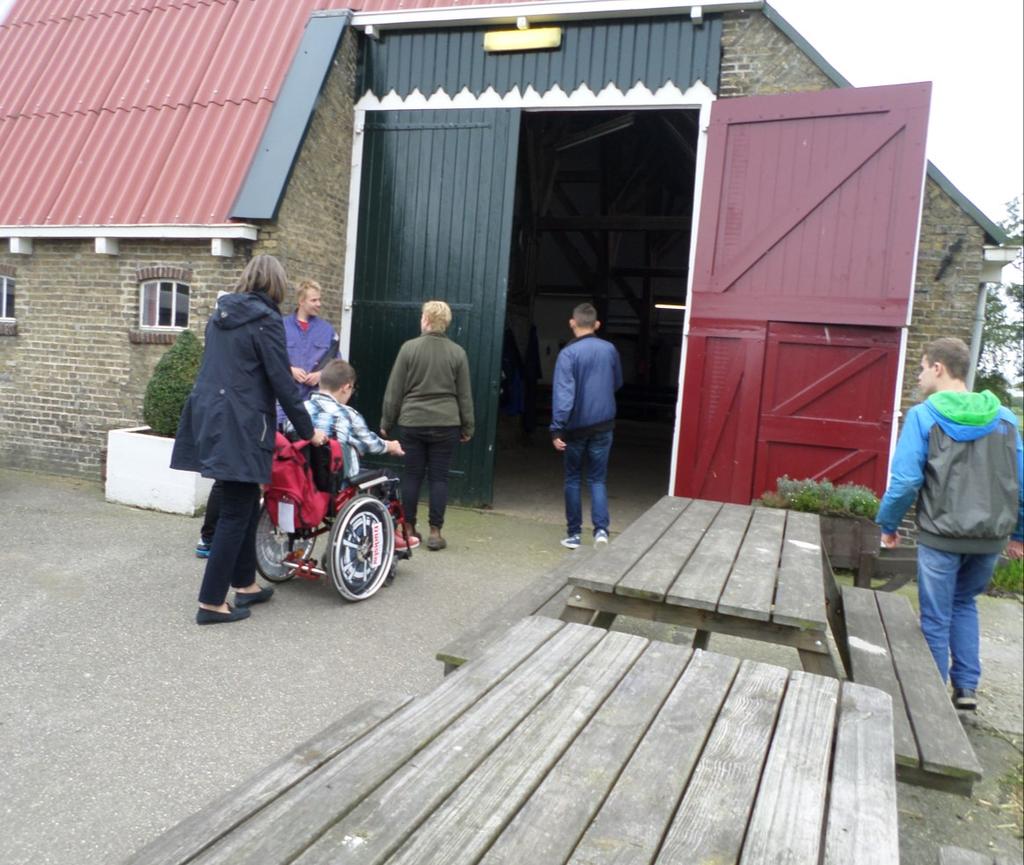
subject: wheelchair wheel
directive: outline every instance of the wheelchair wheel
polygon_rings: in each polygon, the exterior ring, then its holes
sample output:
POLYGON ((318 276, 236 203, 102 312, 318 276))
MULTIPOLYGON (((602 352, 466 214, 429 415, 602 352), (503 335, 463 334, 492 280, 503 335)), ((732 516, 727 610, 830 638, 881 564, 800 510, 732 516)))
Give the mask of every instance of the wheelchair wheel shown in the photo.
POLYGON ((285 566, 285 562, 288 557, 304 558, 312 554, 316 539, 312 537, 308 538, 296 538, 290 542, 289 534, 280 530, 273 524, 265 505, 261 505, 255 540, 257 569, 262 577, 271 582, 280 583, 291 580, 294 576, 294 569, 285 566))
POLYGON ((359 495, 346 504, 335 520, 330 534, 328 551, 325 557, 325 568, 339 594, 348 601, 359 601, 370 597, 382 586, 391 569, 394 559, 394 530, 391 515, 386 504, 371 496, 359 495))

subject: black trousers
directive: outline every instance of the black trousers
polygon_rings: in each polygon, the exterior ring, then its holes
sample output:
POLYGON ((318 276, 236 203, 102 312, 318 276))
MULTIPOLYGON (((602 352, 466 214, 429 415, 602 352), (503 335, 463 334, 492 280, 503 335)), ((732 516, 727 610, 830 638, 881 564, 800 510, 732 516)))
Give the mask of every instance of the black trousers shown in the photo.
POLYGON ((207 561, 198 602, 211 605, 219 605, 225 602, 230 587, 241 588, 251 585, 255 581, 256 567, 255 542, 256 528, 259 516, 260 486, 256 483, 224 481, 222 485, 220 512, 209 557, 207 561))
POLYGON ((459 427, 402 427, 399 431, 399 439, 405 453, 404 470, 402 482, 402 502, 407 520, 415 524, 419 496, 424 476, 429 480, 429 525, 439 529, 443 527, 448 495, 448 474, 455 447, 459 439, 459 427))

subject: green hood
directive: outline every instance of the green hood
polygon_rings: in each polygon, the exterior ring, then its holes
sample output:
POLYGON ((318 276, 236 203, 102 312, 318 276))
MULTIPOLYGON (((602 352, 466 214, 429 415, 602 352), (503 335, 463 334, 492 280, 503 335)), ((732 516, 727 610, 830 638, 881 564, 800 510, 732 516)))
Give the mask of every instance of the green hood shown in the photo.
POLYGON ((971 392, 941 391, 930 396, 927 401, 933 409, 953 422, 967 426, 984 426, 990 424, 998 414, 1001 404, 998 399, 991 391, 986 390, 979 393, 971 392))

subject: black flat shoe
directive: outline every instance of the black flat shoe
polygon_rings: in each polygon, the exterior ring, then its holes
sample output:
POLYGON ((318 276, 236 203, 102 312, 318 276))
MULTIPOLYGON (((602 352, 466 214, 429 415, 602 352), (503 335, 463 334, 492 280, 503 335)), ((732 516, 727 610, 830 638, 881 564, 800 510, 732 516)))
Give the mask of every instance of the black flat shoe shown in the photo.
POLYGON ((259 592, 251 593, 241 593, 236 591, 235 596, 235 603, 236 607, 246 608, 256 604, 268 601, 274 593, 273 587, 262 587, 259 592))
POLYGON ((249 617, 252 612, 248 609, 235 607, 229 609, 228 613, 199 608, 196 615, 196 624, 203 625, 221 623, 228 623, 241 620, 249 617))

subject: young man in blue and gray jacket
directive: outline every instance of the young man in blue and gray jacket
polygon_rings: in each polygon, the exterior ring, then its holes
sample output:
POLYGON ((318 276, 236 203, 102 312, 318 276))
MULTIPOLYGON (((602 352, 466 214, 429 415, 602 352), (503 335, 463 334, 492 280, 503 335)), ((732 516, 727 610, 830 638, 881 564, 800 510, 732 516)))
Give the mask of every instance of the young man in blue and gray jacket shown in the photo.
POLYGON ((621 364, 617 349, 609 342, 595 335, 601 324, 593 305, 584 302, 575 308, 568 324, 575 337, 558 354, 553 380, 551 436, 555 449, 564 453, 565 478, 564 487, 567 534, 561 545, 573 549, 580 547, 582 526, 581 477, 583 464, 586 460, 595 545, 608 542, 609 517, 606 478, 616 412, 615 393, 623 384, 621 364))
POLYGON ((875 519, 882 529, 882 544, 891 549, 899 544, 898 526, 906 510, 916 501, 918 582, 922 630, 944 681, 952 679, 954 703, 959 710, 976 710, 976 691, 980 677, 979 623, 975 597, 986 589, 1001 551, 1014 560, 1024 556, 1024 464, 1021 438, 1015 416, 990 392, 970 393, 965 384, 969 363, 969 347, 960 339, 940 338, 926 346, 918 379, 920 394, 927 400, 908 411, 896 449, 889 485, 875 519))

